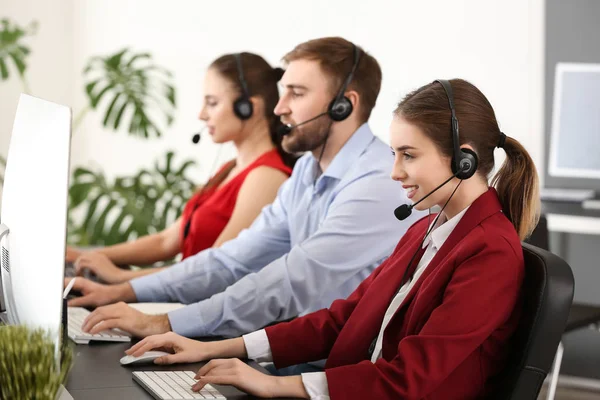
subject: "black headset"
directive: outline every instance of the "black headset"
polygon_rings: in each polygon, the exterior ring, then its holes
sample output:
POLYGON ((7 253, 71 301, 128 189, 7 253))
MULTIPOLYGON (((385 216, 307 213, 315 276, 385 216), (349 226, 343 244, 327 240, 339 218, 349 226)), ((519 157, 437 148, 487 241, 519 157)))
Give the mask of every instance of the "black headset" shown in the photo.
POLYGON ((353 110, 353 106, 349 98, 344 95, 353 78, 355 72, 359 64, 362 53, 360 49, 356 45, 352 44, 353 48, 354 62, 351 70, 340 90, 328 107, 327 113, 331 120, 338 122, 344 120, 350 116, 353 110))
POLYGON ((448 98, 450 110, 451 110, 451 121, 453 144, 453 155, 451 163, 451 168, 456 177, 462 180, 468 179, 474 175, 478 166, 478 158, 475 152, 469 149, 464 148, 460 149, 459 132, 459 127, 454 106, 453 92, 451 84, 448 80, 439 79, 434 81, 441 84, 448 98))
POLYGON ((246 81, 245 81, 240 53, 235 53, 234 55, 238 72, 239 80, 240 85, 242 90, 242 94, 234 101, 233 105, 233 109, 235 114, 239 119, 244 120, 251 118, 253 111, 253 105, 250 99, 248 88, 246 81))

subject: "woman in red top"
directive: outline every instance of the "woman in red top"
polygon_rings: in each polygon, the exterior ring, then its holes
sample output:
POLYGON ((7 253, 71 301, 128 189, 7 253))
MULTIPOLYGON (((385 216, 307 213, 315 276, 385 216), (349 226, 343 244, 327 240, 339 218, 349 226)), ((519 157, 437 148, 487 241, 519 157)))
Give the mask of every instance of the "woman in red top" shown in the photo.
POLYGON ((223 166, 187 203, 182 216, 164 231, 125 243, 85 252, 81 252, 72 248, 67 249, 67 261, 74 261, 78 273, 85 269, 93 271, 100 279, 110 283, 117 283, 160 270, 160 268, 151 268, 135 271, 118 268, 115 264, 148 265, 171 258, 180 253, 186 258, 210 247, 216 247, 237 236, 240 231, 250 226, 263 207, 273 202, 280 185, 290 176, 295 158, 282 150, 277 128, 282 123, 273 112, 279 98, 277 84, 283 73, 283 69, 271 67, 261 56, 249 53, 224 55, 213 62, 207 71, 204 84, 205 99, 199 118, 205 122, 213 141, 217 143, 233 142, 237 150, 237 157, 223 166))
POLYGON ((136 356, 154 348, 168 348, 175 354, 157 359, 157 363, 191 362, 214 358, 197 372, 194 391, 209 383, 234 385, 259 397, 292 397, 318 399, 430 399, 461 400, 487 398, 498 389, 499 377, 511 352, 510 341, 521 315, 520 297, 525 269, 521 241, 535 228, 539 211, 538 180, 535 167, 529 155, 519 142, 500 132, 491 104, 476 87, 461 79, 428 84, 408 95, 397 107, 391 129, 391 144, 396 157, 391 178, 401 181, 413 204, 400 206, 395 213, 399 219, 407 217, 411 207, 422 210, 438 205, 441 213, 417 221, 403 236, 393 254, 372 273, 347 299, 335 301, 329 308, 234 339, 217 342, 198 342, 169 333, 146 338, 127 352, 136 356), (325 371, 282 377, 282 368, 327 358, 325 371), (273 362, 279 376, 265 376, 234 357, 273 362), (506 152, 506 160, 492 181, 496 189, 488 187, 488 179, 494 167, 494 151, 497 146, 506 152))

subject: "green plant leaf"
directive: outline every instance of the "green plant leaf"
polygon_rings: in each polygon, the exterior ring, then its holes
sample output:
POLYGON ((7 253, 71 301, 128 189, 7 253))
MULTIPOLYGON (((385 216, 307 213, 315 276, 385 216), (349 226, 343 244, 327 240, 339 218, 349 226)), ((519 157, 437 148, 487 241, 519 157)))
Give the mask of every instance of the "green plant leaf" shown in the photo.
POLYGON ((0 58, 0 77, 3 81, 4 80, 8 79, 9 76, 8 69, 4 60, 0 58))
POLYGON ((184 206, 195 190, 196 184, 187 177, 188 168, 196 164, 191 159, 178 163, 173 152, 169 151, 150 169, 142 169, 130 176, 118 176, 111 182, 107 182, 103 174, 83 168, 76 168, 73 174, 69 191, 69 215, 79 214, 84 216, 81 221, 70 220, 68 237, 72 245, 108 245, 118 243, 165 229, 181 215, 184 206))
POLYGON ((28 28, 23 28, 12 21, 5 18, 0 21, 0 80, 6 80, 10 78, 9 67, 9 59, 15 67, 18 75, 25 85, 24 77, 27 67, 26 59, 30 53, 29 49, 23 42, 27 36, 33 35, 37 30, 37 22, 31 22, 28 28))
POLYGON ((161 67, 154 65, 151 54, 145 52, 135 53, 126 48, 111 55, 91 58, 84 69, 84 74, 88 80, 85 86, 85 90, 91 107, 97 110, 103 104, 103 123, 105 127, 118 131, 124 124, 129 134, 145 138, 162 135, 162 129, 172 124, 176 101, 176 92, 172 82, 172 74, 161 67), (130 122, 124 121, 124 114, 126 109, 131 109, 130 122))
POLYGON ((69 189, 69 194, 71 201, 71 206, 76 207, 83 203, 89 195, 91 190, 94 188, 93 183, 75 182, 69 189))

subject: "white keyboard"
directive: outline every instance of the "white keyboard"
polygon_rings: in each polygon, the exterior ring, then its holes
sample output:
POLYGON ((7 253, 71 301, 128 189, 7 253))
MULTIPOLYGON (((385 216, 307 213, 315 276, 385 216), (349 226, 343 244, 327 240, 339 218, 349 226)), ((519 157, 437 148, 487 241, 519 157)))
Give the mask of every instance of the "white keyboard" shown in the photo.
POLYGON ((133 374, 133 379, 151 394, 156 400, 180 399, 184 400, 191 399, 211 399, 226 400, 226 398, 212 386, 208 384, 199 392, 194 392, 190 389, 197 381, 194 379, 195 373, 190 371, 135 371, 133 374))
POLYGON ((131 337, 127 333, 117 329, 106 330, 96 334, 93 334, 82 332, 81 328, 84 320, 90 313, 87 309, 79 307, 68 307, 68 336, 77 344, 88 344, 92 340, 103 341, 126 342, 131 341, 131 337))

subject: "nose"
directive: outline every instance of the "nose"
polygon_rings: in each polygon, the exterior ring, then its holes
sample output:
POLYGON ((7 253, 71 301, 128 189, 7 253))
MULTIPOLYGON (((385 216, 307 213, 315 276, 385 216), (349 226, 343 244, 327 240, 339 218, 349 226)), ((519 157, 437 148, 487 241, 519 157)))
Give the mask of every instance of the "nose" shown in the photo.
POLYGON ((407 176, 406 172, 402 166, 401 163, 396 160, 392 169, 391 175, 390 175, 393 180, 396 181, 401 181, 406 180, 407 176))
POLYGON ((285 95, 279 99, 279 100, 276 106, 275 105, 274 113, 278 116, 287 115, 291 113, 291 111, 289 108, 288 101, 285 95))
POLYGON ((208 114, 206 110, 206 106, 204 104, 200 111, 198 117, 201 120, 206 122, 208 119, 208 114))

